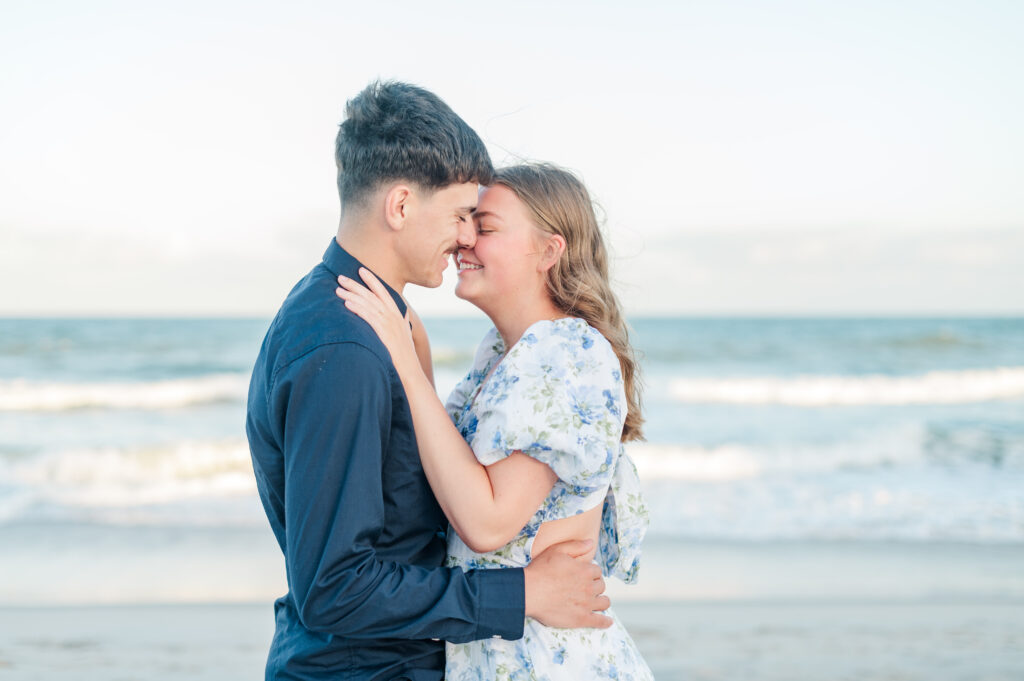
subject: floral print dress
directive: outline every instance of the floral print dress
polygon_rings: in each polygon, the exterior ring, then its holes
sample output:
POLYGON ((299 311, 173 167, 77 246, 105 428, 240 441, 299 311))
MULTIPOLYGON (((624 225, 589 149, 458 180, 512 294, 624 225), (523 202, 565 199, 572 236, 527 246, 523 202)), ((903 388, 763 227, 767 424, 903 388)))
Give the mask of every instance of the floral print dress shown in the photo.
MULTIPOLYGON (((622 448, 621 439, 626 403, 619 362, 607 339, 581 319, 571 317, 534 323, 507 352, 495 328, 482 341, 472 368, 448 398, 447 411, 481 463, 488 466, 519 450, 549 465, 558 477, 555 487, 535 515, 512 541, 496 551, 480 554, 469 549, 455 532, 449 532, 447 566, 469 569, 524 567, 530 562, 533 540, 542 522, 570 517, 602 504, 601 538, 595 559, 606 576, 615 576, 630 584, 636 580, 641 541, 649 523, 635 467, 622 448)), ((447 643, 447 681, 553 681, 561 679, 617 679, 624 681, 653 679, 650 671, 624 627, 610 610, 614 623, 609 629, 556 629, 526 617, 523 638, 512 642, 496 638, 460 644, 447 643)))

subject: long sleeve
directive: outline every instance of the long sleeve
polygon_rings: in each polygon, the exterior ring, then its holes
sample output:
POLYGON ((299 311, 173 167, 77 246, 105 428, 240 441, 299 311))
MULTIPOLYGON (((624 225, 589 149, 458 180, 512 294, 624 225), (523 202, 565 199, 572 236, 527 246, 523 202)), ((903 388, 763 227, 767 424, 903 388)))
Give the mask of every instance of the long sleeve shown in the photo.
POLYGON ((355 341, 324 344, 281 368, 273 377, 268 404, 283 447, 285 551, 288 583, 301 622, 308 630, 359 639, 386 638, 413 639, 440 638, 458 643, 493 636, 516 640, 523 632, 524 586, 522 570, 463 571, 458 568, 426 568, 379 558, 376 548, 385 529, 385 495, 382 480, 390 434, 395 384, 389 378, 390 368, 375 354, 355 341))

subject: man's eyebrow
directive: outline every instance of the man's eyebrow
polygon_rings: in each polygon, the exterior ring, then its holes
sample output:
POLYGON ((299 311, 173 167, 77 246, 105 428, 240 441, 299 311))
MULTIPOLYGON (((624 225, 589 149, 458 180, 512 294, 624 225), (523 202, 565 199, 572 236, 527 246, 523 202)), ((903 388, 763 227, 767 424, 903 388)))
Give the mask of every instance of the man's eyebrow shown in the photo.
POLYGON ((458 214, 472 214, 476 210, 477 206, 473 205, 474 206, 466 206, 458 208, 457 211, 458 214))

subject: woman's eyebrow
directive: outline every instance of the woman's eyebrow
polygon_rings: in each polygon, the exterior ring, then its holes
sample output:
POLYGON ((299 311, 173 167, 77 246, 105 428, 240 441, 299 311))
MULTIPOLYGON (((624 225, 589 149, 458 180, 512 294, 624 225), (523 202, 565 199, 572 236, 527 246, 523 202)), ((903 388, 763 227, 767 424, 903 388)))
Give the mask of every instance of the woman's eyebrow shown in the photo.
POLYGON ((501 217, 497 214, 493 212, 489 211, 477 211, 473 213, 473 219, 479 219, 483 217, 491 217, 496 219, 501 220, 501 217))

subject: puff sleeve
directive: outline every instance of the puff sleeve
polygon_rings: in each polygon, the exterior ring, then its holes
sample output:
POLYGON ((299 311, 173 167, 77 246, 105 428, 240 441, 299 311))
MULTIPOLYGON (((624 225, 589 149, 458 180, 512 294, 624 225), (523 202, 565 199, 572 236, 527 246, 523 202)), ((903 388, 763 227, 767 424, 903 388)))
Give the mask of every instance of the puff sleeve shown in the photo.
POLYGON ((569 325, 546 322, 531 327, 502 360, 478 396, 477 423, 470 444, 480 462, 488 466, 517 450, 549 465, 559 479, 565 498, 561 504, 562 517, 582 512, 599 504, 605 496, 614 473, 623 424, 624 395, 618 361, 605 338, 581 320, 569 325))

